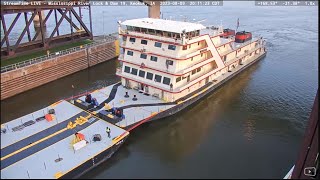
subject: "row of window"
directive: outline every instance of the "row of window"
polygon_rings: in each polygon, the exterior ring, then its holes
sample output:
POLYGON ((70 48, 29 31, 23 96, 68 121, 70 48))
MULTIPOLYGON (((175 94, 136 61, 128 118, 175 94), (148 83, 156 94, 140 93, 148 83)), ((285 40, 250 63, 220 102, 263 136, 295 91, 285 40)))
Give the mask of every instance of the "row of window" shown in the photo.
MULTIPOLYGON (((157 62, 158 57, 154 56, 151 56, 150 59, 152 61, 157 62)), ((140 54, 140 58, 145 59, 147 59, 147 54, 140 54)), ((133 56, 133 51, 127 51, 127 55, 132 56, 133 56)))
POLYGON ((175 38, 181 38, 181 37, 180 33, 175 33, 171 32, 163 31, 152 29, 143 28, 130 26, 127 26, 127 30, 129 31, 133 31, 140 32, 153 35, 168 37, 175 38))
MULTIPOLYGON (((158 58, 159 57, 154 56, 150 56, 150 60, 156 62, 157 62, 158 58)), ((140 56, 140 58, 145 59, 147 59, 147 54, 145 54, 141 53, 140 56)), ((173 65, 173 61, 171 60, 166 60, 166 64, 169 65, 173 65)), ((133 56, 133 51, 129 51, 128 49, 127 54, 127 55, 132 56, 133 56)))
POLYGON ((134 75, 138 75, 140 77, 145 78, 151 80, 155 80, 153 81, 161 83, 161 79, 163 84, 170 85, 170 78, 165 77, 164 76, 162 80, 162 76, 148 72, 141 70, 140 69, 138 74, 138 69, 134 68, 131 68, 127 66, 125 66, 124 71, 124 72, 129 73, 134 75))
MULTIPOLYGON (((158 42, 156 42, 155 41, 154 46, 160 48, 162 47, 162 43, 158 42)), ((171 50, 176 50, 176 46, 174 45, 168 45, 168 49, 171 50)), ((130 37, 129 41, 134 43, 136 40, 136 38, 130 37)), ((148 41, 147 40, 143 40, 142 38, 141 43, 142 44, 147 45, 148 41)))
MULTIPOLYGON (((176 83, 177 83, 186 78, 188 78, 188 82, 190 79, 190 75, 188 76, 181 76, 176 78, 176 83)), ((196 72, 197 73, 201 71, 201 67, 198 68, 193 70, 192 69, 192 74, 193 76, 196 72)))
POLYGON ((198 68, 193 70, 192 71, 192 75, 194 75, 196 73, 201 71, 201 67, 198 68))

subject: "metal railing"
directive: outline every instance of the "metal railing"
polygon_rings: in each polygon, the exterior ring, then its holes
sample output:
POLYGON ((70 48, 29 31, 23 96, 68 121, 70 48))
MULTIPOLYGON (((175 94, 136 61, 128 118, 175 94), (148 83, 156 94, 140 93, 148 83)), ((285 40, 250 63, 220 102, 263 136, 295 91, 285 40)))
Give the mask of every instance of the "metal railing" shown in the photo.
POLYGON ((7 72, 10 71, 24 67, 35 64, 54 58, 62 56, 78 51, 102 44, 108 42, 112 42, 116 40, 118 38, 114 36, 118 34, 117 33, 113 33, 100 40, 87 44, 84 45, 71 48, 56 52, 34 58, 21 62, 1 67, 1 73, 7 72))

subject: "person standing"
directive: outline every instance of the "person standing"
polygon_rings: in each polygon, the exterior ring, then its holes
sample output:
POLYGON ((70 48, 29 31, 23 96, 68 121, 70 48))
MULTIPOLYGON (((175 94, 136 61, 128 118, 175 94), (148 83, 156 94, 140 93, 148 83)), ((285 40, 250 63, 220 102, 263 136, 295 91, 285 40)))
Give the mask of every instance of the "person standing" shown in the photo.
POLYGON ((110 135, 111 133, 111 130, 108 126, 106 129, 106 133, 107 132, 109 138, 112 136, 110 135))

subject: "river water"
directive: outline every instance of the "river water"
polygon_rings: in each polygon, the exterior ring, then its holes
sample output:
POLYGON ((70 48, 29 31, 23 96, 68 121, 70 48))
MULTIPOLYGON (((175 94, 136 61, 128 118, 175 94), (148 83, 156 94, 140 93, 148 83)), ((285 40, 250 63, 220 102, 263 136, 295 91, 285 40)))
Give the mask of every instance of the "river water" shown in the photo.
MULTIPOLYGON (((318 12, 317 7, 256 7, 253 2, 225 2, 223 7, 162 7, 163 17, 167 18, 180 19, 185 16, 189 19, 202 20, 205 25, 223 24, 227 27, 235 29, 237 18, 241 20, 239 30, 245 30, 264 36, 267 40, 268 53, 266 57, 230 81, 206 98, 186 110, 171 117, 142 126, 134 130, 127 141, 111 159, 86 174, 81 178, 283 178, 295 162, 297 157, 316 93, 318 85, 318 12)), ((1 123, 5 122, 37 110, 63 98, 112 84, 120 80, 115 75, 116 60, 112 60, 55 81, 5 100, 1 102, 1 123), (73 92, 71 85, 76 86, 73 92)), ((145 17, 147 13, 147 7, 106 7, 93 7, 93 29, 94 35, 101 35, 104 30, 107 34, 117 31, 117 20, 145 17)))

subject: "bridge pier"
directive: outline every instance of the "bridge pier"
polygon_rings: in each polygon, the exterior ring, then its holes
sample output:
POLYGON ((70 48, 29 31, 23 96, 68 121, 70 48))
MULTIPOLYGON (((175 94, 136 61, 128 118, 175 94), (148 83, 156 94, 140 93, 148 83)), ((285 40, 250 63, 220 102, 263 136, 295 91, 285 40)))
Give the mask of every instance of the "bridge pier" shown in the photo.
POLYGON ((35 28, 40 28, 40 25, 42 23, 43 23, 43 27, 46 27, 46 24, 44 22, 44 18, 42 17, 45 17, 45 15, 44 11, 39 11, 42 13, 36 14, 33 21, 35 30, 37 29, 35 28), (40 18, 39 14, 41 14, 42 19, 41 17, 41 23, 40 22, 40 18))

